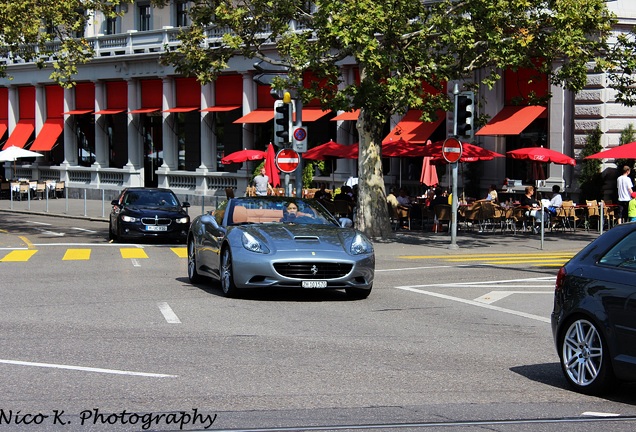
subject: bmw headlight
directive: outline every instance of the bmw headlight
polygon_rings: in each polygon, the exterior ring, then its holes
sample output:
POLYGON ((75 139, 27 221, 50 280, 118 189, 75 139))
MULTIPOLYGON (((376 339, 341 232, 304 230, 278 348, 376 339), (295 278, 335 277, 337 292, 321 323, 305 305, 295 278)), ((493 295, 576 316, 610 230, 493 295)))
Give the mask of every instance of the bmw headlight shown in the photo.
POLYGON ((122 215, 121 220, 122 218, 122 221, 130 223, 135 222, 136 222, 139 220, 138 218, 125 215, 122 215))
POLYGON ((178 224, 187 224, 189 222, 189 218, 187 217, 181 217, 183 218, 179 218, 175 219, 175 222, 178 224))
POLYGON ((359 233, 357 233, 354 238, 350 250, 351 254, 355 255, 373 253, 373 246, 369 240, 365 237, 359 233))
POLYGON ((244 247, 248 250, 252 252, 261 253, 269 253, 269 249, 252 235, 246 232, 242 232, 242 243, 244 247))

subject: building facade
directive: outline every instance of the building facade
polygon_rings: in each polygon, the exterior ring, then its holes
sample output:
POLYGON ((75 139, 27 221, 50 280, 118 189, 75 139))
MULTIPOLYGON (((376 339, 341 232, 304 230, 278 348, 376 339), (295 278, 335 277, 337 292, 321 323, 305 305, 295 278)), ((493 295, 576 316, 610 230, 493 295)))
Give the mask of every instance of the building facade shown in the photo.
MULTIPOLYGON (((171 67, 159 63, 161 55, 176 44, 179 27, 188 25, 188 1, 176 0, 164 8, 152 8, 147 0, 124 6, 124 16, 113 20, 106 19, 98 13, 90 19, 86 34, 95 51, 94 61, 79 67, 75 88, 63 89, 49 79, 50 69, 39 69, 18 59, 5 59, 11 80, 0 78, 0 148, 15 145, 43 153, 44 157, 3 165, 5 177, 65 181, 69 189, 117 190, 127 186, 162 186, 193 196, 225 195, 225 189, 231 188, 242 194, 258 161, 229 165, 220 164, 221 156, 243 149, 264 149, 272 139, 274 111, 270 88, 254 83, 255 70, 252 59, 234 58, 228 68, 215 82, 201 86, 195 79, 181 76, 171 67)), ((531 89, 518 85, 525 81, 527 71, 503 72, 504 78, 493 90, 482 90, 483 103, 476 114, 488 114, 493 120, 476 134, 476 143, 499 153, 531 145, 542 145, 573 156, 583 147, 587 133, 598 126, 603 130, 603 147, 617 145, 621 131, 632 123, 636 111, 615 103, 604 75, 590 73, 587 89, 575 95, 555 86, 549 87, 547 80, 537 80, 531 89), (546 108, 530 110, 513 104, 529 90, 554 95, 546 108)), ((333 113, 310 105, 303 108, 302 119, 308 131, 309 147, 332 140, 345 144, 356 145, 355 113, 333 113)), ((387 137, 396 136, 403 130, 415 131, 421 140, 441 140, 452 133, 452 115, 432 124, 419 124, 417 112, 411 110, 403 117, 394 117, 386 127, 387 137)), ((529 172, 526 164, 503 158, 482 162, 480 183, 485 192, 489 184, 500 184, 504 178, 517 178, 527 182, 536 180, 536 173, 529 172)), ((419 177, 420 159, 405 158, 384 160, 386 186, 407 186, 412 194, 420 193, 419 177)), ((576 187, 576 172, 574 168, 553 165, 545 168, 541 185, 548 190, 555 183, 574 191, 576 187)), ((315 179, 338 185, 356 174, 356 161, 337 160, 315 179)), ((618 31, 626 31, 636 23, 636 5, 629 0, 618 0, 607 4, 619 17, 618 31)), ((358 74, 354 63, 342 66, 343 79, 354 83, 358 74)), ((210 33, 206 42, 212 44, 219 42, 222 35, 210 33)))

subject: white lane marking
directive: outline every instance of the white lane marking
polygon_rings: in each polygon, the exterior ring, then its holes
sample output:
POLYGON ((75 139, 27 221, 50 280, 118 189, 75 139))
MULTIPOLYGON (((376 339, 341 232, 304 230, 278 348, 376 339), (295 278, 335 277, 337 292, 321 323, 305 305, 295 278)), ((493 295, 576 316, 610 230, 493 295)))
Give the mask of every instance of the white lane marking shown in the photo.
POLYGON ((25 221, 28 223, 34 224, 47 226, 51 226, 53 224, 41 222, 35 221, 25 221))
POLYGON ((158 306, 161 312, 168 323, 180 324, 181 322, 177 315, 174 312, 168 304, 167 302, 159 302, 158 306))
POLYGON ((0 363, 16 365, 27 366, 50 368, 73 370, 111 374, 137 376, 162 378, 169 377, 178 377, 175 375, 163 374, 139 372, 120 370, 97 368, 77 366, 45 363, 10 360, 6 360, 0 359, 0 363))
POLYGON ((71 229, 86 232, 91 233, 95 233, 98 231, 90 230, 91 229, 86 229, 78 227, 71 227, 71 229))
POLYGON ((43 234, 47 235, 51 235, 60 237, 65 235, 65 233, 49 231, 41 228, 35 228, 38 230, 43 234))
POLYGON ((583 412, 582 415, 585 416, 604 417, 619 417, 620 415, 621 414, 612 413, 592 412, 583 412))
POLYGON ((499 307, 474 301, 432 292, 419 289, 409 286, 399 286, 394 288, 432 296, 443 299, 457 302, 488 309, 510 314, 535 320, 550 324, 550 319, 535 315, 499 307))
POLYGON ((141 267, 141 264, 139 260, 135 258, 132 258, 131 261, 134 267, 141 267))
POLYGON ((554 291, 492 291, 475 299, 478 302, 487 304, 491 304, 495 302, 503 299, 511 295, 516 294, 545 294, 554 295, 554 291))

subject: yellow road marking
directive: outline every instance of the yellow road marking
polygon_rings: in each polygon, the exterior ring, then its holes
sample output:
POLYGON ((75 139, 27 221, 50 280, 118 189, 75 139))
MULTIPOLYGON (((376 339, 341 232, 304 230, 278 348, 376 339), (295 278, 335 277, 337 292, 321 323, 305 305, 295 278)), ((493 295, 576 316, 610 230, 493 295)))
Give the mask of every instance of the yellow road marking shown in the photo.
POLYGON ((398 256, 398 258, 407 259, 453 259, 464 260, 468 258, 479 258, 483 259, 488 258, 495 258, 499 257, 510 258, 515 257, 522 258, 540 256, 563 256, 572 257, 576 253, 570 252, 558 252, 556 253, 547 254, 537 253, 515 254, 504 253, 496 254, 497 253, 489 254, 471 254, 463 256, 457 255, 414 255, 398 256))
POLYGON ((175 247, 170 249, 180 258, 187 258, 187 248, 185 247, 175 247))
POLYGON ((148 256, 143 249, 139 248, 121 248, 120 251, 122 258, 131 259, 135 259, 148 258, 148 256))
POLYGON ((62 260, 88 260, 90 259, 91 249, 68 249, 65 254, 62 260))
POLYGON ((28 250, 15 250, 10 252, 1 259, 0 258, 0 262, 24 262, 29 260, 34 254, 39 251, 32 249, 28 250))
POLYGON ((29 249, 33 249, 35 248, 33 244, 27 238, 23 236, 18 236, 18 238, 19 238, 26 244, 29 249))
POLYGON ((459 257, 447 258, 441 258, 447 261, 454 262, 479 261, 494 261, 503 262, 507 261, 512 262, 517 262, 521 260, 526 262, 530 259, 544 259, 553 260, 558 259, 567 260, 571 258, 571 255, 531 255, 533 256, 521 257, 514 257, 506 256, 499 257, 497 256, 493 257, 487 256, 489 257, 474 258, 473 256, 460 258, 459 257))

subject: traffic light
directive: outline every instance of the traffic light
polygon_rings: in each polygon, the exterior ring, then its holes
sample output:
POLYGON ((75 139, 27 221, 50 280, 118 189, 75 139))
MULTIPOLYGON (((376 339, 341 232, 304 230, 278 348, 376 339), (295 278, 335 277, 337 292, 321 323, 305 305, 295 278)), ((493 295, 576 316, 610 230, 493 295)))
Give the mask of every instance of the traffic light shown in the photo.
POLYGON ((474 134, 474 96, 473 92, 462 92, 457 96, 456 117, 456 134, 461 137, 472 139, 474 134))
POLYGON ((275 113, 274 122, 274 144, 280 147, 287 147, 290 142, 290 132, 292 128, 292 104, 283 100, 276 100, 274 106, 275 113))

